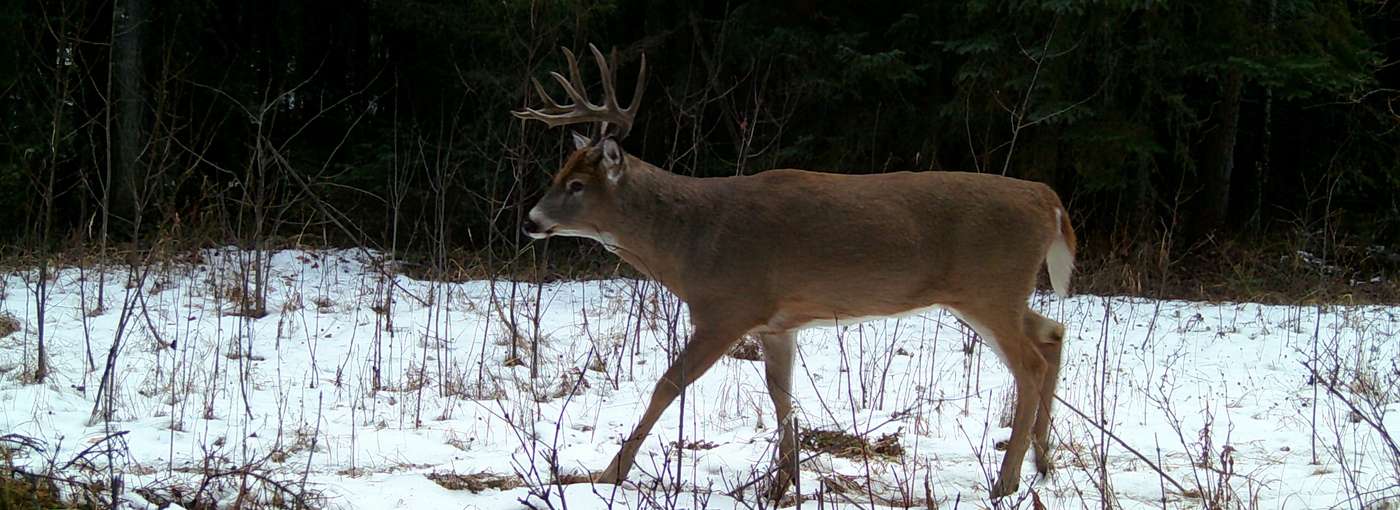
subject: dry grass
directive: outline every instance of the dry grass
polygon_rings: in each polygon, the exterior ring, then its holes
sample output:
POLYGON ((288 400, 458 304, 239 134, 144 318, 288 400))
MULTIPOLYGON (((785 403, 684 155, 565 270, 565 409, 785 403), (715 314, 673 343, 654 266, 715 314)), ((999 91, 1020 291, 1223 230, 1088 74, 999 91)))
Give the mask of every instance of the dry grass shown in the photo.
POLYGON ((37 476, 28 476, 24 473, 15 470, 12 475, 0 477, 0 508, 9 509, 37 509, 60 508, 66 507, 59 495, 59 490, 54 482, 37 476))
POLYGON ((55 482, 49 478, 30 473, 16 467, 13 461, 18 452, 11 447, 0 446, 0 467, 5 471, 0 477, 0 509, 35 509, 62 508, 67 506, 61 497, 59 488, 55 482))
POLYGON ((6 337, 21 330, 22 326, 21 321, 8 311, 0 311, 0 338, 6 337))
POLYGON ((1329 245, 1325 257, 1321 248, 1309 251, 1307 237, 1296 233, 1254 240, 1229 240, 1213 241, 1175 252, 1163 249, 1160 242, 1119 242, 1093 238, 1081 240, 1074 278, 1074 292, 1080 294, 1139 296, 1160 299, 1249 302, 1269 304, 1380 304, 1400 302, 1400 280, 1392 277, 1400 272, 1400 260, 1395 256, 1360 243, 1329 245))
POLYGON ((800 450, 830 454, 834 456, 851 459, 865 459, 872 458, 893 461, 900 459, 905 453, 897 434, 885 434, 872 441, 865 437, 844 431, 812 430, 803 430, 799 435, 800 450))
POLYGON ((732 347, 729 353, 730 357, 743 360, 756 361, 762 361, 761 343, 758 338, 750 335, 746 335, 732 347))
MULTIPOLYGON (((1163 248, 1163 240, 1114 240, 1088 234, 1081 237, 1074 278, 1074 292, 1081 294, 1142 296, 1163 299, 1252 302, 1271 304, 1326 303, 1345 304, 1400 303, 1400 280, 1392 276, 1400 273, 1400 256, 1359 241, 1333 241, 1321 247, 1316 235, 1286 232, 1261 236, 1237 236, 1233 239, 1215 239, 1185 248, 1163 248)), ((643 277, 591 242, 553 239, 541 263, 487 263, 485 252, 458 252, 451 257, 454 267, 435 270, 425 262, 404 262, 399 268, 401 273, 420 280, 458 281, 491 278, 488 269, 494 267, 497 278, 536 282, 643 277)), ((512 259, 498 254, 497 260, 512 259)))
POLYGON ((508 475, 501 475, 489 473, 460 474, 451 472, 432 472, 425 476, 447 490, 466 490, 476 494, 486 490, 507 490, 523 486, 524 482, 519 477, 508 475))
POLYGON ((716 443, 702 439, 688 439, 684 442, 678 441, 673 441, 668 444, 672 447, 679 449, 699 451, 709 450, 718 447, 716 443))

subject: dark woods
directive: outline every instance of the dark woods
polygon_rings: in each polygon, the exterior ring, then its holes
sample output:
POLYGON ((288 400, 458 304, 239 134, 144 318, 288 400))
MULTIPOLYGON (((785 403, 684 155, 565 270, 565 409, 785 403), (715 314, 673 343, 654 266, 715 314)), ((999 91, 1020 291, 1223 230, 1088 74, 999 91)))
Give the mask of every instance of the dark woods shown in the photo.
MULTIPOLYGON (((640 53, 649 56, 651 81, 628 150, 685 175, 730 175, 786 166, 857 173, 933 169, 1002 173, 1051 183, 1067 200, 1095 263, 1133 268, 1114 277, 1119 287, 1149 273, 1184 272, 1192 257, 1217 257, 1227 245, 1266 246, 1267 264, 1308 252, 1289 264, 1342 264, 1353 278, 1368 279, 1398 268, 1400 166, 1400 12, 1388 3, 1293 0, 1152 2, 732 2, 328 1, 10 0, 0 9, 0 233, 14 254, 51 253, 76 247, 149 247, 167 244, 270 246, 292 242, 364 245, 403 254, 468 253, 495 272, 522 260, 518 220, 566 149, 566 134, 518 121, 507 112, 538 100, 529 93, 529 79, 561 67, 558 45, 582 50, 589 41, 621 50, 620 90, 629 91, 640 53)), ((555 242, 554 253, 577 253, 578 244, 555 242)))

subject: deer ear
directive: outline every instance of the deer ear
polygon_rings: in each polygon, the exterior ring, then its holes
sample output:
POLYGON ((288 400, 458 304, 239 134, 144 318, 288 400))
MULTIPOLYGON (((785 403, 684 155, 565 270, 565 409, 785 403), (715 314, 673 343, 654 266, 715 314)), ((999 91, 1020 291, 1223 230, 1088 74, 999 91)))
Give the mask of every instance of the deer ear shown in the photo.
POLYGON ((617 182, 620 178, 624 169, 624 154, 617 141, 610 137, 604 139, 599 145, 602 152, 602 164, 610 181, 617 182))
POLYGON ((575 149, 582 149, 588 146, 591 141, 588 137, 581 134, 576 131, 570 131, 572 135, 572 139, 575 147, 575 149))

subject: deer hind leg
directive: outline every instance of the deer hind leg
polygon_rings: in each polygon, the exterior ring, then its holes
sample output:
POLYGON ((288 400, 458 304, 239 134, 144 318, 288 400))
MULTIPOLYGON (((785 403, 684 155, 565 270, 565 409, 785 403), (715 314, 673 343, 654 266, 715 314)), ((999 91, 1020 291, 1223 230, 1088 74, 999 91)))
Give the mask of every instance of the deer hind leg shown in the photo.
POLYGON ((790 332, 761 334, 767 387, 775 409, 777 423, 780 430, 779 443, 775 458, 777 473, 769 492, 770 499, 778 501, 799 475, 796 428, 793 420, 791 386, 795 347, 794 335, 790 332))
POLYGON ((995 349, 1012 374, 1016 387, 1016 398, 1012 423, 1012 431, 998 476, 990 491, 991 498, 995 499, 1017 492, 1021 466, 1030 443, 1037 412, 1040 404, 1047 363, 1034 341, 1025 332, 1023 316, 1027 310, 1024 304, 1012 306, 957 307, 958 315, 995 349))
POLYGON ((1035 341, 1047 365, 1041 385, 1040 403, 1036 416, 1033 441, 1035 465, 1038 473, 1046 476, 1053 468, 1053 460, 1050 450, 1049 434, 1054 398, 1061 366, 1063 343, 1065 332, 1064 326, 1029 309, 1024 317, 1026 335, 1035 341))
POLYGON ((621 448, 607 468, 593 477, 596 482, 614 484, 626 479, 641 445, 658 419, 670 404, 683 390, 706 372, 739 339, 740 333, 727 329, 698 324, 689 342, 655 385, 649 404, 631 434, 624 440, 621 448))

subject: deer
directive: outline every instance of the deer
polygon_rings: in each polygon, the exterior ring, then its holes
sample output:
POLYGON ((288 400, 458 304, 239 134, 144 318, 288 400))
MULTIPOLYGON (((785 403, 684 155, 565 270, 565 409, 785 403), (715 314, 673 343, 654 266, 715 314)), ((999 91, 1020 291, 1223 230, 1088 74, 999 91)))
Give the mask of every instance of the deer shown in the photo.
POLYGON ((618 484, 626 479, 641 445, 664 410, 747 334, 760 338, 766 384, 780 428, 768 496, 778 501, 798 478, 798 439, 791 396, 796 332, 805 328, 900 316, 943 307, 971 329, 999 356, 1015 380, 1012 430, 997 477, 988 489, 992 500, 1017 493, 1025 453, 1033 445, 1035 470, 1043 477, 1053 468, 1049 437, 1053 400, 1059 376, 1065 327, 1028 307, 1043 263, 1055 294, 1067 296, 1077 247, 1074 229, 1058 194, 1045 184, 992 174, 937 171, 845 174, 778 168, 748 175, 699 178, 674 174, 627 153, 620 145, 632 127, 646 83, 646 59, 643 53, 631 103, 621 108, 615 88, 615 71, 596 45, 588 45, 600 73, 603 99, 591 102, 574 53, 562 47, 570 77, 550 72, 571 102, 561 105, 535 79, 534 88, 546 105, 512 111, 513 116, 554 126, 596 124, 592 138, 573 131, 573 149, 522 223, 523 233, 532 239, 566 236, 594 239, 645 276, 660 283, 688 306, 692 335, 657 383, 640 418, 607 468, 587 476, 592 483, 618 484))

